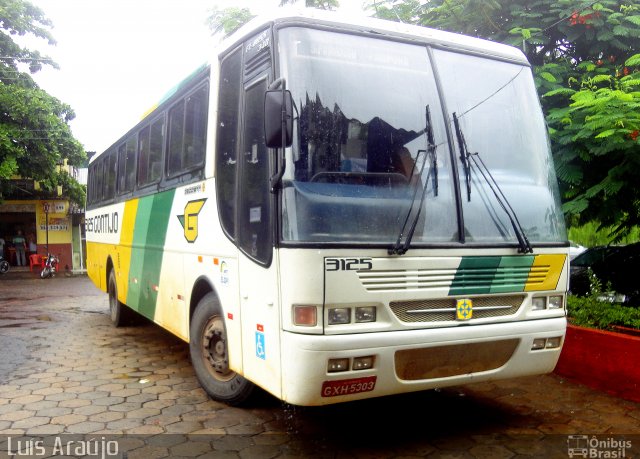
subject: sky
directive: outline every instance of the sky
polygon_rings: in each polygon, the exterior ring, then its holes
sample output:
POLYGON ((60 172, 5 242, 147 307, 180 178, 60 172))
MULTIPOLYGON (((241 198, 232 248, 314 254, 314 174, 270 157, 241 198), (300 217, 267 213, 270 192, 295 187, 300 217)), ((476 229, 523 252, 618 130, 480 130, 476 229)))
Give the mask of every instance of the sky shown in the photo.
MULTIPOLYGON (((46 17, 52 21, 54 26, 51 32, 58 44, 50 46, 43 40, 28 41, 27 46, 51 57, 60 67, 59 71, 46 66, 32 77, 40 87, 70 106, 77 116, 70 124, 74 135, 83 145, 86 151, 102 152, 138 122, 147 110, 160 100, 163 95, 202 64, 211 62, 218 39, 213 37, 205 22, 210 9, 215 6, 222 8, 233 6, 248 7, 256 15, 278 6, 279 0, 28 0, 44 11, 46 17)), ((363 0, 341 0, 342 10, 361 15, 363 0)))

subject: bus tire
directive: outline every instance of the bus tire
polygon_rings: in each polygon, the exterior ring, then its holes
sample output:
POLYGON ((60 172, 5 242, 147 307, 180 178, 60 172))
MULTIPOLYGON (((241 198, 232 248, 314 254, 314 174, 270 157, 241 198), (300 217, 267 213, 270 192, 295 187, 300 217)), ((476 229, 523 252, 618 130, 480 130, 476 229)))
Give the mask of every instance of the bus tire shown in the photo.
POLYGON ((118 300, 118 293, 115 275, 115 269, 110 271, 108 282, 108 291, 110 315, 111 320, 114 326, 118 328, 133 323, 133 316, 136 313, 118 300))
POLYGON ((214 293, 208 293, 199 302, 193 315, 190 326, 190 338, 189 343, 190 355, 197 379, 204 390, 213 399, 234 406, 240 405, 248 401, 255 389, 255 385, 229 368, 227 337, 222 309, 214 293))

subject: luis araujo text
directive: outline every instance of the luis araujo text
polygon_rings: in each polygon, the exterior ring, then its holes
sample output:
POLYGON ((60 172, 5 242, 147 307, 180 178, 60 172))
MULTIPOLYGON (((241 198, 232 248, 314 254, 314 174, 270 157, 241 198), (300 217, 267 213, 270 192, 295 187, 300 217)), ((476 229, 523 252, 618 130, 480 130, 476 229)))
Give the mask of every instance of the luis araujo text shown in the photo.
POLYGON ((0 454, 5 449, 9 457, 31 457, 31 458, 59 456, 70 457, 87 457, 104 459, 121 457, 118 442, 114 440, 108 440, 104 437, 83 439, 79 439, 70 435, 68 439, 58 436, 43 438, 33 438, 23 437, 17 438, 7 437, 6 442, 6 446, 0 449, 0 454))

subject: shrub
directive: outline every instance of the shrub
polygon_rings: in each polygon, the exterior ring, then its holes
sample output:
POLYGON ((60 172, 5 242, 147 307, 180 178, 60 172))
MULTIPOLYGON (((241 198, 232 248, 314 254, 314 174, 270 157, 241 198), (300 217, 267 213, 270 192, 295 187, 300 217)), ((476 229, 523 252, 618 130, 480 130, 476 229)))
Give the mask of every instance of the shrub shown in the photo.
POLYGON ((613 330, 615 325, 640 329, 640 309, 600 300, 592 295, 583 297, 569 296, 567 304, 569 321, 573 324, 586 327, 609 330, 613 330))
POLYGON ((591 292, 585 296, 576 296, 570 295, 567 299, 567 306, 568 318, 571 324, 598 329, 613 330, 615 326, 621 326, 640 329, 640 308, 614 303, 602 299, 610 289, 603 289, 601 281, 589 270, 591 292))

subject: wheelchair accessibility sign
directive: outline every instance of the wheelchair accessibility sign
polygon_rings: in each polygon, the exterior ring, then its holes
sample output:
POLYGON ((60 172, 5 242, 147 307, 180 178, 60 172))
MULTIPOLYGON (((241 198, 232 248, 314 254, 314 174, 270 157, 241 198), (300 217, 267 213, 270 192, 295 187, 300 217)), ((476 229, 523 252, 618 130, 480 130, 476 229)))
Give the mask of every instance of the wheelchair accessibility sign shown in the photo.
POLYGON ((257 326, 257 330, 255 334, 255 339, 256 357, 261 358, 259 359, 266 360, 265 341, 264 329, 262 325, 258 324, 257 326))

